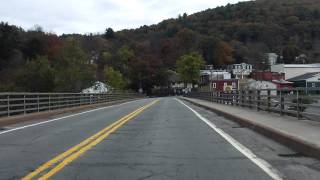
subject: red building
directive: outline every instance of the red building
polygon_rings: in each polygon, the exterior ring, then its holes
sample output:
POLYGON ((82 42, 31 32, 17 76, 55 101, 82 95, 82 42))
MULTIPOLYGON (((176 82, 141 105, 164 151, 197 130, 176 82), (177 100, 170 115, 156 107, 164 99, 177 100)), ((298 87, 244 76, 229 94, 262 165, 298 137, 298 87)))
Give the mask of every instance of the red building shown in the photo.
POLYGON ((218 91, 227 91, 238 90, 239 88, 239 83, 238 79, 225 79, 223 80, 214 80, 212 81, 213 89, 213 90, 218 91))
POLYGON ((268 81, 274 83, 277 87, 277 89, 288 89, 293 88, 293 83, 288 81, 285 81, 285 73, 272 72, 268 71, 256 71, 252 73, 252 78, 257 81, 268 81))
POLYGON ((285 78, 285 73, 270 72, 269 70, 268 72, 262 71, 256 71, 252 73, 252 78, 259 81, 267 81, 280 80, 284 80, 285 78))

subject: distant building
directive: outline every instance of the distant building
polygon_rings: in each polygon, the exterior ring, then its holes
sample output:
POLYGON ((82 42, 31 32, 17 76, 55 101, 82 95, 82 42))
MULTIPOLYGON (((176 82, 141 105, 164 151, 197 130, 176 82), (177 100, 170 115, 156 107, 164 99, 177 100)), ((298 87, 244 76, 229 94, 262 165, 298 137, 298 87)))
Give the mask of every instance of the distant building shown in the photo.
POLYGON ((237 79, 227 79, 223 80, 213 80, 212 83, 214 92, 215 91, 229 91, 238 90, 239 84, 239 80, 237 79))
POLYGON ((246 78, 250 75, 253 70, 253 66, 249 64, 243 63, 239 64, 235 64, 231 65, 228 66, 228 71, 232 73, 236 79, 242 79, 246 78))
MULTIPOLYGON (((168 86, 170 93, 172 93, 174 95, 179 95, 185 93, 191 92, 193 85, 190 83, 184 83, 180 78, 177 72, 170 70, 168 71, 169 77, 169 82, 168 86)), ((154 89, 159 89, 162 87, 154 87, 154 89)), ((198 87, 196 84, 195 87, 198 87)))
POLYGON ((276 95, 277 93, 277 84, 274 83, 269 81, 262 81, 250 80, 248 83, 248 87, 246 87, 250 90, 261 90, 260 94, 261 93, 263 95, 267 95, 267 91, 269 90, 271 91, 271 95, 276 95))
POLYGON ((295 63, 298 64, 306 64, 308 62, 308 58, 307 55, 303 54, 301 54, 295 58, 295 63))
POLYGON ((225 70, 201 70, 200 73, 200 84, 203 85, 209 85, 210 83, 210 81, 217 80, 231 79, 231 73, 230 73, 225 70))
POLYGON ((285 74, 283 73, 282 73, 267 71, 255 71, 252 73, 252 77, 254 80, 265 81, 282 80, 286 79, 285 78, 285 74))
MULTIPOLYGON (((261 86, 267 85, 270 86, 275 87, 275 89, 285 89, 291 88, 293 87, 293 83, 285 80, 285 75, 284 73, 280 73, 267 71, 256 71, 252 73, 252 77, 255 81, 266 82, 271 82, 269 83, 256 83, 257 86, 256 89, 261 89, 261 86), (269 84, 272 83, 272 85, 269 84)), ((252 87, 254 85, 251 85, 251 89, 252 87)))
POLYGON ((320 86, 320 72, 316 72, 312 73, 306 73, 302 75, 294 77, 294 78, 289 79, 287 80, 294 83, 294 87, 312 88, 319 88, 320 86))
POLYGON ((271 66, 271 72, 285 73, 285 80, 286 80, 308 73, 320 72, 320 63, 318 64, 278 64, 271 66))
POLYGON ((265 54, 267 61, 269 67, 278 63, 277 62, 279 56, 275 53, 267 53, 265 54))
POLYGON ((113 88, 110 86, 106 84, 99 81, 98 81, 94 83, 93 86, 90 87, 82 90, 82 93, 86 93, 84 94, 91 93, 107 93, 111 91, 112 91, 113 88))

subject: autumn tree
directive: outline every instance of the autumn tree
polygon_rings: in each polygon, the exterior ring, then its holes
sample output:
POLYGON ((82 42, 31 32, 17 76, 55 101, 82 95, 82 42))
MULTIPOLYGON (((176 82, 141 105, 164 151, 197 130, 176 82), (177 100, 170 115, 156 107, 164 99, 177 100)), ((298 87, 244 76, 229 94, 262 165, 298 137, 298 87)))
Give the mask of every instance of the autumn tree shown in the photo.
POLYGON ((55 58, 54 65, 56 77, 55 78, 55 91, 64 92, 78 92, 85 88, 90 86, 94 80, 95 68, 90 62, 87 55, 81 48, 78 41, 74 40, 73 38, 69 38, 62 49, 59 51, 55 58))
POLYGON ((289 64, 294 62, 296 57, 299 56, 300 52, 299 48, 295 45, 295 43, 291 40, 287 46, 285 47, 284 48, 282 52, 283 59, 284 63, 285 63, 289 64))
POLYGON ((128 65, 129 61, 133 60, 134 56, 135 58, 135 54, 134 52, 129 46, 125 45, 124 45, 117 51, 116 55, 118 59, 117 59, 118 61, 113 63, 113 67, 114 66, 118 69, 123 73, 127 75, 128 69, 128 65))
POLYGON ((107 39, 111 39, 115 38, 115 33, 112 28, 107 28, 105 32, 104 37, 107 39))
POLYGON ((26 63, 21 73, 18 77, 17 82, 17 88, 21 90, 21 91, 32 92, 52 92, 54 89, 54 85, 55 75, 54 70, 49 63, 48 58, 44 56, 39 56, 34 59, 27 62, 26 63))
POLYGON ((220 67, 231 63, 234 61, 233 56, 233 51, 234 51, 232 47, 227 43, 223 41, 218 41, 215 46, 214 55, 214 63, 215 65, 220 67))
POLYGON ((193 85, 197 83, 199 81, 200 75, 200 70, 202 66, 203 68, 204 62, 204 61, 202 57, 199 53, 193 52, 192 53, 186 54, 180 57, 177 62, 177 71, 182 81, 186 83, 192 83, 193 85))
POLYGON ((104 74, 103 76, 105 68, 105 67, 110 60, 111 62, 112 57, 112 54, 110 52, 106 51, 102 52, 101 52, 98 58, 96 63, 97 65, 97 69, 96 74, 97 80, 103 82, 105 79, 104 74))
POLYGON ((118 71, 113 69, 112 67, 108 67, 105 72, 105 74, 106 84, 107 84, 114 88, 119 90, 124 89, 124 88, 126 84, 122 74, 118 71))

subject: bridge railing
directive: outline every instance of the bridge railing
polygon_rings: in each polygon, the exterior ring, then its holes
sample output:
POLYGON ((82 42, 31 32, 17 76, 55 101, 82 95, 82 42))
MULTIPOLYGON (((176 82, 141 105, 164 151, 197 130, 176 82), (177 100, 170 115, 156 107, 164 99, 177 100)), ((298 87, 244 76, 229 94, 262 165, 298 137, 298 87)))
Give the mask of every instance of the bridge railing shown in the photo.
POLYGON ((300 119, 304 119, 315 120, 320 121, 320 88, 311 88, 307 89, 301 88, 295 89, 271 89, 249 90, 232 91, 224 92, 212 91, 214 92, 192 92, 186 95, 188 97, 196 98, 213 102, 234 106, 244 107, 257 110, 258 111, 265 111, 277 113, 284 115, 294 116, 300 119))
POLYGON ((54 110, 85 105, 96 104, 115 101, 140 98, 144 96, 137 93, 127 92, 105 93, 94 93, 90 94, 84 93, 13 93, 7 92, 9 93, 0 93, 0 117, 31 113, 45 111, 50 111, 54 110))

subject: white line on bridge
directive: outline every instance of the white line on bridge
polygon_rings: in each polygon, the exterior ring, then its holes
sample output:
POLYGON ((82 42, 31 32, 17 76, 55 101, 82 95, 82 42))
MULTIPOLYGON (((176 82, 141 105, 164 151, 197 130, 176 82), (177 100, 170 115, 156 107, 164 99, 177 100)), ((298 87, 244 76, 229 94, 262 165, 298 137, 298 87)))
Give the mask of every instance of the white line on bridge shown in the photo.
POLYGON ((233 138, 228 134, 221 129, 219 128, 213 123, 207 119, 205 118, 196 111, 181 101, 176 98, 174 99, 176 100, 183 105, 193 112, 196 116, 204 122, 216 132, 220 135, 228 142, 239 151, 254 163, 270 176, 272 179, 276 180, 280 180, 284 179, 280 176, 280 173, 267 162, 264 160, 258 157, 249 149, 233 138))

